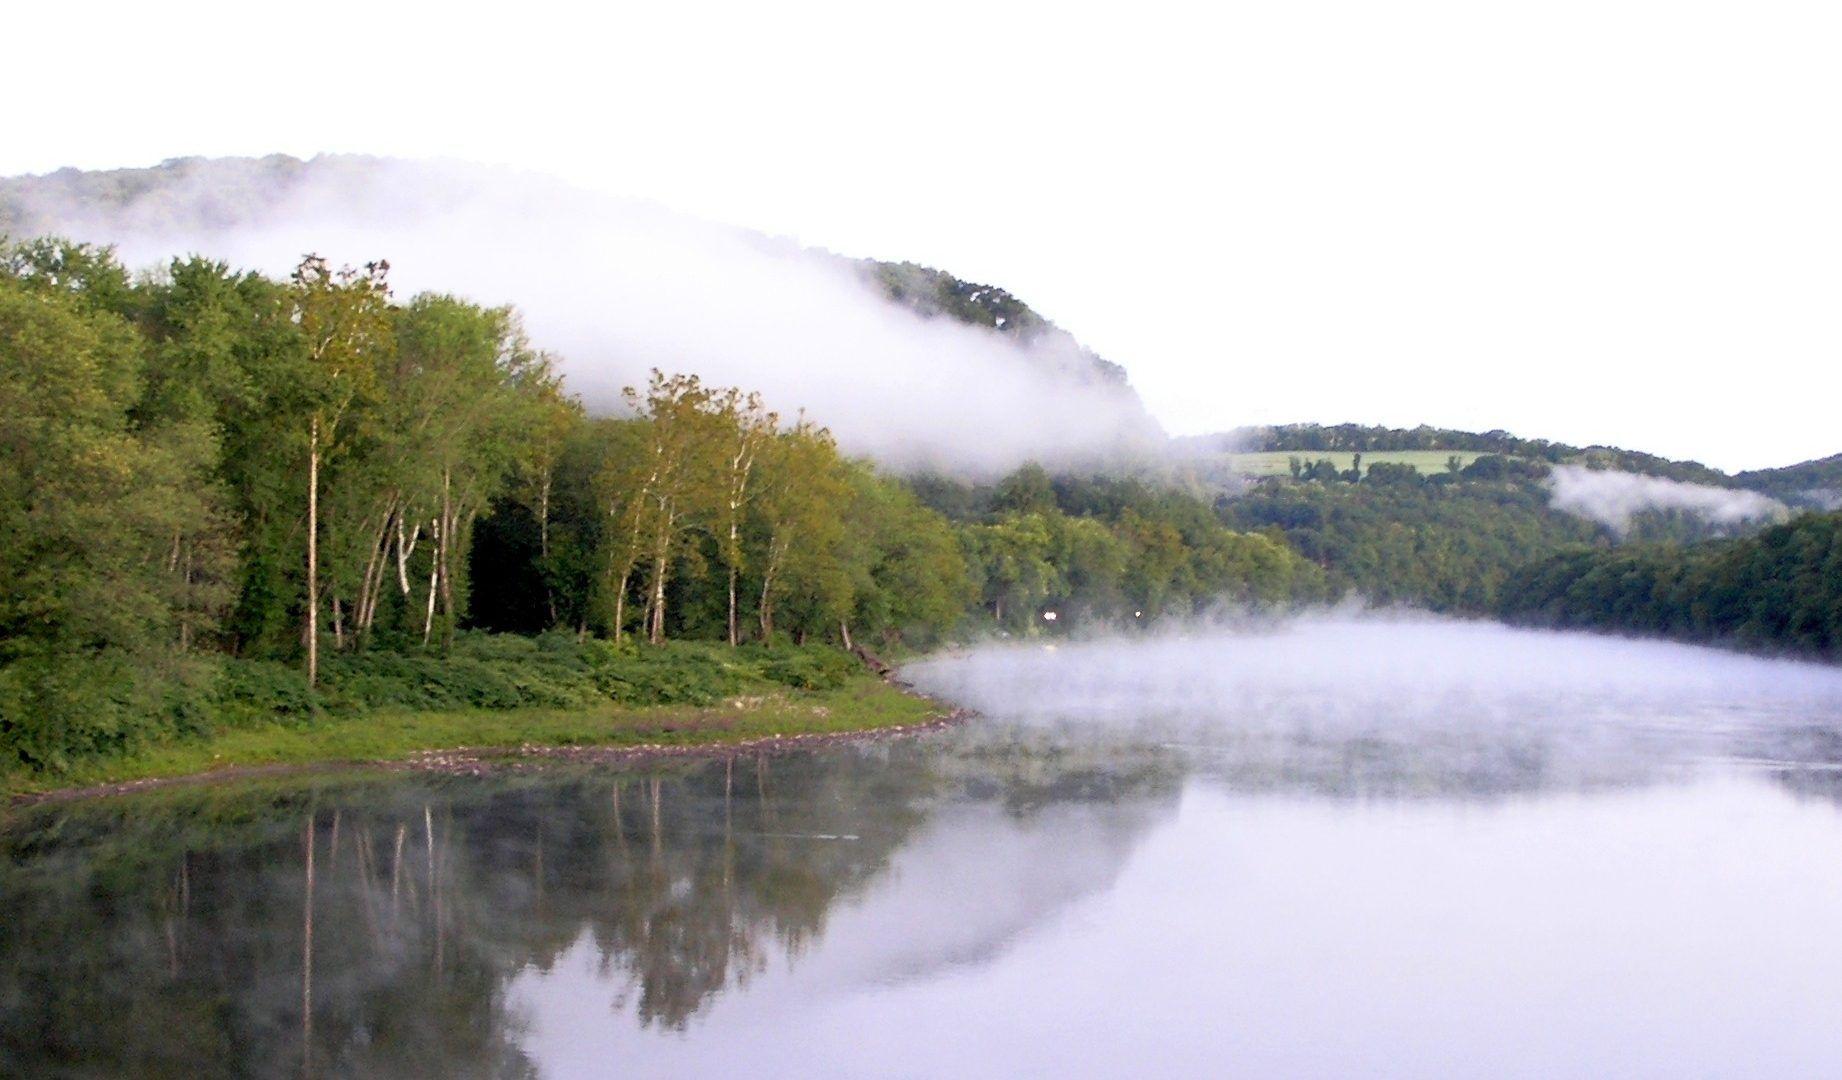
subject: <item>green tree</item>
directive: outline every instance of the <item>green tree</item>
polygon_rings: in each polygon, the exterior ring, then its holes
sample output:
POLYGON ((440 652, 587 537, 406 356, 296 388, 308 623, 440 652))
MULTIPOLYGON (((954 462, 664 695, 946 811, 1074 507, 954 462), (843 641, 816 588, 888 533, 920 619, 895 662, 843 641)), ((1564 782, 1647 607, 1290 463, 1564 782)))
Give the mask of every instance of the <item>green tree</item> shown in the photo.
POLYGON ((293 272, 293 316, 302 333, 314 383, 310 388, 314 401, 309 420, 306 547, 307 594, 304 639, 308 685, 317 683, 320 592, 319 544, 320 538, 320 473, 322 461, 338 447, 339 426, 351 407, 372 392, 380 356, 393 348, 385 262, 368 263, 362 271, 347 267, 334 271, 323 257, 308 255, 293 272))

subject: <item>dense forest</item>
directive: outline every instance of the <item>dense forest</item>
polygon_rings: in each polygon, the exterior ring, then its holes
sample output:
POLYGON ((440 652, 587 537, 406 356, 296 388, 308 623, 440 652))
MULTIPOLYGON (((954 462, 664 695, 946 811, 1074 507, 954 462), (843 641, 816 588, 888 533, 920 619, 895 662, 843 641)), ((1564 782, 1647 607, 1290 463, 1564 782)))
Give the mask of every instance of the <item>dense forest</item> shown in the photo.
MULTIPOLYGON (((0 589, 0 749, 35 768, 208 727, 233 711, 309 710, 329 700, 393 704, 391 685, 423 703, 429 684, 506 653, 473 640, 483 630, 545 635, 564 651, 591 641, 630 663, 614 681, 631 684, 649 646, 689 638, 760 651, 784 642, 926 646, 951 634, 1029 633, 1195 613, 1225 599, 1288 600, 1322 596, 1323 574, 1278 539, 1230 530, 1201 501, 1144 497, 1090 513, 1065 513, 1040 493, 1047 476, 1027 469, 988 512, 951 520, 903 484, 841 454, 823 426, 770 412, 756 395, 662 372, 627 392, 624 416, 587 416, 508 308, 485 308, 449 295, 392 296, 387 262, 341 269, 309 256, 283 281, 195 257, 134 277, 105 249, 46 238, 0 251, 0 589), (397 661, 450 656, 440 673, 397 661)), ((504 667, 474 672, 511 704, 531 700, 532 689, 504 667)))
POLYGON ((1518 459, 1487 455, 1462 468, 1424 476, 1409 467, 1375 463, 1358 481, 1348 470, 1340 474, 1323 462, 1302 468, 1299 478, 1261 482, 1243 496, 1221 501, 1223 519, 1234 528, 1279 530, 1303 556, 1325 567, 1334 586, 1377 602, 1414 604, 1440 611, 1474 614, 1494 611, 1505 582, 1528 561, 1568 546, 1611 542, 1599 525, 1553 509, 1539 474, 1518 459))
POLYGON ((1539 560, 1517 572, 1502 591, 1500 613, 1515 621, 1547 626, 1591 628, 1842 658, 1842 512, 1805 514, 1751 536, 1696 545, 1634 544, 1612 549, 1576 549, 1539 560))
POLYGON ((1479 434, 1424 428, 1402 430, 1348 426, 1292 425, 1240 433, 1240 445, 1295 451, 1289 477, 1255 482, 1246 494, 1219 501, 1223 521, 1240 530, 1279 529, 1302 555, 1325 568, 1332 592, 1353 591, 1368 599, 1544 626, 1608 630, 1831 658, 1842 656, 1842 513, 1807 512, 1762 531, 1734 531, 1693 514, 1659 508, 1638 513, 1622 534, 1553 507, 1545 477, 1554 464, 1583 464, 1715 486, 1767 492, 1795 506, 1834 510, 1841 457, 1729 476, 1704 466, 1608 447, 1583 449, 1495 432, 1479 434), (1362 452, 1486 450, 1466 466, 1453 457, 1444 470, 1424 475, 1411 466, 1379 461, 1361 470, 1362 452), (1354 451, 1358 467, 1340 470, 1318 453, 1354 451))

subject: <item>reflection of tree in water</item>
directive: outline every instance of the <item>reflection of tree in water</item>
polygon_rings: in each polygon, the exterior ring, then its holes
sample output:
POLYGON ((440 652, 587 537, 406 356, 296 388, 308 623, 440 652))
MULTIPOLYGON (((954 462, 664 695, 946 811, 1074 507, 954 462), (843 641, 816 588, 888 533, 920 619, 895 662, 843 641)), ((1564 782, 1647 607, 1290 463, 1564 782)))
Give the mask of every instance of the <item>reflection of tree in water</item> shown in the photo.
POLYGON ((797 957, 818 943, 842 905, 862 898, 870 944, 826 960, 826 978, 850 981, 923 977, 945 965, 983 963, 1062 907, 1106 888, 1136 843, 1175 805, 1186 776, 1202 776, 1236 790, 1379 798, 1484 797, 1653 782, 1712 757, 1755 763, 1796 793, 1842 802, 1842 741, 1831 724, 1772 721, 1623 727, 1555 722, 1489 727, 1456 717, 1449 723, 1208 726, 978 725, 944 737, 757 761, 754 757, 622 774, 561 770, 480 780, 382 777, 199 789, 20 812, 0 834, 0 1076, 257 1074, 518 1075, 528 1073, 513 977, 592 947, 623 1022, 675 1029, 780 956, 797 957))
POLYGON ((27 812, 0 834, 9 868, 0 885, 0 1075, 68 1070, 135 1075, 291 1074, 522 1075, 532 1070, 518 1048, 520 1020, 506 998, 509 979, 529 965, 544 970, 586 939, 641 1024, 678 1027, 727 988, 744 983, 777 951, 795 957, 819 939, 836 904, 863 892, 923 821, 947 801, 991 798, 1021 815, 1064 800, 1108 799, 1131 785, 1161 784, 1174 804, 1174 778, 1121 781, 1095 758, 1045 765, 1026 752, 941 754, 911 746, 767 759, 742 758, 647 773, 548 772, 483 781, 382 778, 172 792, 27 812))

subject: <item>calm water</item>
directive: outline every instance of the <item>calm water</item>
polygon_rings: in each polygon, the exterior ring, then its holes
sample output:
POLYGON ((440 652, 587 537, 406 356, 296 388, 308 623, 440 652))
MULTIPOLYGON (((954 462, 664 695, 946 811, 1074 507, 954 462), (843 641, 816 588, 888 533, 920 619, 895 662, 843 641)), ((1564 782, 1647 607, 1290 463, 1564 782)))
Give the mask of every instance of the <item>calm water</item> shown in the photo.
POLYGON ((371 775, 207 788, 14 812, 0 831, 0 1075, 903 1075, 1058 1076, 1839 1075, 1842 1061, 1842 670, 1752 660, 1697 650, 1448 624, 1321 620, 1260 632, 1122 644, 989 650, 921 665, 912 677, 989 715, 956 732, 819 753, 628 771, 553 769, 479 779, 371 775))

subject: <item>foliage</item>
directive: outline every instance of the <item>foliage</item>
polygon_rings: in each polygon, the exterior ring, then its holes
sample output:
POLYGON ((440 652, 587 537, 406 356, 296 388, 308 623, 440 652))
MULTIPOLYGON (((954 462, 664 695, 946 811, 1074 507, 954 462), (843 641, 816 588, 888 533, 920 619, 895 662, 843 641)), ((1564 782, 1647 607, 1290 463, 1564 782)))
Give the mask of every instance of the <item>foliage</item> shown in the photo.
POLYGON ((990 487, 981 488, 934 476, 919 479, 913 489, 928 505, 955 516, 981 610, 978 623, 1011 634, 1068 632, 1095 624, 1148 624, 1160 619, 1196 616, 1221 603, 1274 603, 1318 600, 1327 594, 1322 570, 1301 558, 1283 540, 1226 525, 1208 502, 1179 490, 1120 478, 1049 477, 1039 466, 1027 465, 990 487))
POLYGON ((83 761, 128 757, 166 743, 273 725, 305 731, 338 720, 391 713, 711 706, 741 695, 835 691, 862 673, 856 659, 830 646, 752 645, 735 650, 712 643, 687 642, 647 648, 552 633, 538 637, 466 633, 446 656, 375 650, 330 656, 318 685, 310 687, 301 669, 274 661, 194 657, 151 668, 141 658, 115 651, 89 657, 47 656, 18 661, 0 668, 0 772, 17 768, 62 775, 83 761))
POLYGON ((1581 549, 1551 556, 1522 569, 1504 592, 1500 612, 1509 619, 1549 626, 1603 628, 1842 658, 1842 513, 1807 514, 1749 537, 1685 547, 1663 544, 1633 545, 1613 550, 1581 549))
MULTIPOLYGON (((1308 426, 1265 430, 1245 443, 1286 455, 1286 471, 1229 498, 1126 478, 1059 476, 1032 464, 991 485, 934 477, 891 478, 843 455, 828 432, 802 415, 785 422, 753 394, 662 371, 626 393, 627 415, 590 418, 523 332, 517 312, 439 294, 393 299, 382 260, 351 270, 309 255, 286 282, 193 257, 133 278, 107 249, 46 238, 0 248, 0 763, 54 772, 165 741, 274 723, 299 727, 394 710, 490 710, 710 704, 766 687, 822 692, 841 686, 850 661, 820 643, 899 650, 977 634, 1041 635, 1193 617, 1221 604, 1311 602, 1347 591, 1442 609, 1832 649, 1831 565, 1809 532, 1763 533, 1755 546, 1610 548, 1605 532, 1548 507, 1544 478, 1551 462, 1583 460, 1704 482, 1733 482, 1698 465, 1488 434, 1308 426)), ((1032 342, 1064 334, 1003 292, 911 266, 869 271, 892 300, 1032 342)), ((1696 539, 1691 522, 1643 521, 1639 539, 1696 539)), ((1823 462, 1777 477, 1785 485, 1828 482, 1823 462)))

